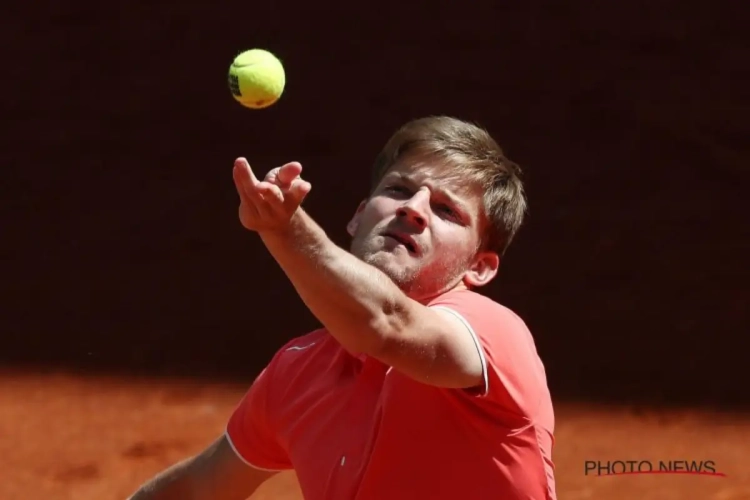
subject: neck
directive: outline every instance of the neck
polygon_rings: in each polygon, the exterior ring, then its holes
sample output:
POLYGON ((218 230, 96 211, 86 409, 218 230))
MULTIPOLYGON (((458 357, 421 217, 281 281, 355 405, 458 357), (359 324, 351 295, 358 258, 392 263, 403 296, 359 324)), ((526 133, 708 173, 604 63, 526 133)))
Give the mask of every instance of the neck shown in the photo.
POLYGON ((426 305, 438 297, 452 291, 469 290, 469 287, 467 287, 463 280, 459 280, 457 283, 448 286, 444 289, 438 292, 432 293, 428 295, 423 295, 412 293, 407 293, 407 296, 423 305, 426 305))

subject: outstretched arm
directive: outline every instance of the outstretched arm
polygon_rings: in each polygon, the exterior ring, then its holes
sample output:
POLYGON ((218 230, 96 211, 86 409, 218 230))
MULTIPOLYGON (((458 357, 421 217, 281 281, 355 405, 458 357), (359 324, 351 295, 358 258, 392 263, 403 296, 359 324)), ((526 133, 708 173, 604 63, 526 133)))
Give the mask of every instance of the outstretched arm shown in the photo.
POLYGON ((280 265, 309 309, 337 340, 349 351, 368 354, 421 382, 443 387, 464 388, 480 386, 483 380, 482 365, 478 346, 465 325, 452 314, 427 307, 409 298, 381 271, 355 257, 332 242, 325 233, 299 205, 311 186, 300 179, 301 165, 294 162, 274 171, 263 181, 258 181, 244 158, 235 161, 234 178, 241 202, 240 217, 245 227, 257 231, 268 249, 280 265))

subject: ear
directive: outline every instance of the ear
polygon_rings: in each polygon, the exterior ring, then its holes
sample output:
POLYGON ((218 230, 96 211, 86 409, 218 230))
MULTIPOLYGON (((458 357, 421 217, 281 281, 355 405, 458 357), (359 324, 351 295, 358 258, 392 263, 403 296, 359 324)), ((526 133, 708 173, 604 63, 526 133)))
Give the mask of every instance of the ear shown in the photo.
POLYGON ((360 203, 353 217, 347 225, 346 229, 349 235, 353 237, 359 225, 362 211, 364 210, 366 204, 366 200, 360 201, 360 203))
POLYGON ((494 252, 480 252, 476 255, 472 265, 464 275, 464 283, 470 287, 481 287, 489 283, 497 274, 500 261, 499 255, 494 252))

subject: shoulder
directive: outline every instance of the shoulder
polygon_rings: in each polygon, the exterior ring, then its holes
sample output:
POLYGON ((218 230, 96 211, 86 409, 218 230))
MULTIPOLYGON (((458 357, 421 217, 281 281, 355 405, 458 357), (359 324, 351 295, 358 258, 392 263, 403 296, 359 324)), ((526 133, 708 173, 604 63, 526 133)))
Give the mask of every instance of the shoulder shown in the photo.
POLYGON ((514 311, 487 297, 469 290, 460 290, 447 293, 431 302, 429 307, 442 309, 457 316, 465 325, 488 356, 497 362, 519 368, 524 365, 529 366, 536 370, 538 357, 535 342, 526 324, 514 311))
POLYGON ((463 321, 475 340, 482 360, 485 383, 483 395, 500 403, 506 408, 519 415, 532 419, 537 412, 541 402, 549 399, 544 366, 538 354, 534 340, 526 324, 514 311, 483 295, 467 290, 449 292, 431 302, 428 306, 442 308, 456 315, 463 321))
POLYGON ((471 307, 480 307, 495 311, 505 311, 511 314, 515 314, 509 308, 490 298, 477 292, 470 290, 451 290, 431 300, 428 305, 432 306, 442 304, 453 304, 471 307))
POLYGON ((488 329, 500 331, 511 331, 524 336, 529 333, 527 325, 519 315, 509 308, 484 295, 468 290, 456 290, 444 294, 432 300, 428 305, 429 307, 446 309, 461 316, 475 328, 488 329))

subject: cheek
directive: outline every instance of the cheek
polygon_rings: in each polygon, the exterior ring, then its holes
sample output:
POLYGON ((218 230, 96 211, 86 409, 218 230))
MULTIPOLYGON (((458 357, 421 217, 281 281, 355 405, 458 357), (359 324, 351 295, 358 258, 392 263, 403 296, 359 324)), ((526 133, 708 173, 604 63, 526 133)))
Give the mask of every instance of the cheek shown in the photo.
POLYGON ((357 225, 354 231, 354 235, 358 237, 365 237, 371 233, 378 225, 382 218, 378 213, 371 210, 365 209, 358 217, 357 225))
POLYGON ((444 256, 451 259, 459 259, 472 253, 474 249, 472 234, 459 228, 443 228, 437 227, 433 229, 433 251, 438 252, 440 256, 444 256))
POLYGON ((393 213, 395 213, 395 208, 390 207, 388 202, 382 202, 372 201, 366 206, 361 215, 361 223, 367 227, 373 227, 388 218, 393 213))
POLYGON ((395 208, 398 204, 396 201, 385 197, 378 196, 371 199, 365 208, 372 214, 376 214, 381 217, 391 212, 395 212, 395 208))

